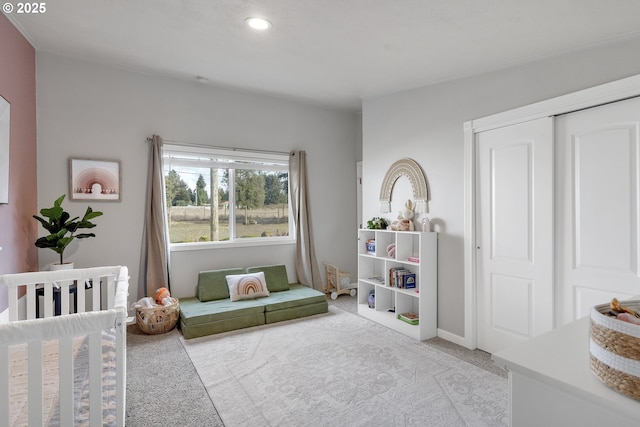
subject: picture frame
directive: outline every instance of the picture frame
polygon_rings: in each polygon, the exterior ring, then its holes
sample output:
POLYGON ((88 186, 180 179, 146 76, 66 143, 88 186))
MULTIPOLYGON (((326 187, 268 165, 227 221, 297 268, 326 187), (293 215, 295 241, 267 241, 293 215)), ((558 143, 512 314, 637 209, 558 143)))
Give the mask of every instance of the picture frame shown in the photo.
POLYGON ((120 161, 116 160, 84 159, 80 158, 69 158, 69 190, 70 200, 116 201, 117 202, 121 201, 121 168, 120 161))

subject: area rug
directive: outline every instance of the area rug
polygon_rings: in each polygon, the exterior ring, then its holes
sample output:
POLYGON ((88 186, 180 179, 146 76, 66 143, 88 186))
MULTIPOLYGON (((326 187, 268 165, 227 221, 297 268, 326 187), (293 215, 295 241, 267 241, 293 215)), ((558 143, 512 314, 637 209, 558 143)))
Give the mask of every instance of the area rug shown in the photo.
POLYGON ((507 380, 361 317, 331 306, 327 314, 183 341, 184 346, 226 427, 245 426, 468 426, 506 426, 508 422, 507 410, 508 400, 507 380))

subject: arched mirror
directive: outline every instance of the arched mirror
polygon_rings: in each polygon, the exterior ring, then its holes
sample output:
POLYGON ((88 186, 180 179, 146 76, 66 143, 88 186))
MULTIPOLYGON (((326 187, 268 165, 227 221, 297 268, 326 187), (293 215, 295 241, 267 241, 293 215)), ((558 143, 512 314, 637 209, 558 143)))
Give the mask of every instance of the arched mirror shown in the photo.
POLYGON ((414 160, 408 158, 404 158, 395 162, 391 165, 384 178, 381 188, 380 194, 381 212, 386 213, 391 212, 391 203, 393 188, 397 180, 403 176, 407 178, 411 184, 416 213, 423 213, 428 212, 428 207, 429 193, 427 181, 424 173, 420 167, 414 160))

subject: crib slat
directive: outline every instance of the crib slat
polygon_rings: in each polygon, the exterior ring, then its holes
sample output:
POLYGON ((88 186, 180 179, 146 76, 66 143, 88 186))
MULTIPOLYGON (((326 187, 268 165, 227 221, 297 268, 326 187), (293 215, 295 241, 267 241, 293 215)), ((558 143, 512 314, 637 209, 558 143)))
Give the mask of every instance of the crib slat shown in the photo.
POLYGON ((17 287, 11 286, 8 289, 9 316, 9 322, 18 320, 18 296, 17 287))
POLYGON ((10 392, 9 387, 10 383, 9 347, 5 345, 0 345, 0 425, 6 426, 10 425, 9 421, 10 419, 9 408, 10 398, 9 400, 10 392))
POLYGON ((60 286, 59 290, 61 295, 59 295, 61 304, 60 305, 60 315, 66 315, 70 313, 69 300, 69 290, 70 282, 66 281, 62 281, 64 282, 60 282, 60 286))
MULTIPOLYGON (((93 297, 94 297, 94 299, 96 294, 100 296, 99 300, 101 300, 101 289, 100 285, 101 281, 101 277, 93 277, 92 279, 91 277, 93 297)), ((94 301, 94 303, 92 303, 92 311, 98 311, 102 309, 100 306, 96 306, 94 301)))
POLYGON ((102 419, 102 354, 101 331, 94 332, 89 335, 89 385, 90 391, 89 395, 90 401, 90 426, 96 426, 101 425, 102 419))
POLYGON ((86 311, 85 306, 85 280, 78 280, 76 283, 76 294, 77 298, 76 299, 77 303, 75 309, 75 313, 81 313, 86 311))
POLYGON ((43 390, 42 383, 43 379, 42 350, 42 346, 41 342, 28 342, 28 360, 27 364, 28 368, 28 407, 29 411, 28 422, 29 427, 43 427, 43 390))
POLYGON ((36 285, 34 284, 26 284, 26 311, 27 319, 33 319, 37 317, 37 313, 35 313, 35 305, 36 291, 35 293, 36 285))
POLYGON ((59 337, 59 387, 60 421, 60 426, 70 426, 74 425, 74 399, 73 374, 74 370, 73 365, 73 337, 59 337))
POLYGON ((53 317, 53 287, 51 283, 45 283, 43 303, 44 307, 44 317, 47 318, 53 317))
POLYGON ((100 311, 101 309, 100 301, 101 297, 101 282, 100 277, 96 277, 92 279, 93 283, 92 288, 93 286, 92 297, 92 311, 100 311))
POLYGON ((108 276, 107 279, 107 308, 110 309, 114 307, 115 286, 116 280, 117 278, 113 276, 108 276))

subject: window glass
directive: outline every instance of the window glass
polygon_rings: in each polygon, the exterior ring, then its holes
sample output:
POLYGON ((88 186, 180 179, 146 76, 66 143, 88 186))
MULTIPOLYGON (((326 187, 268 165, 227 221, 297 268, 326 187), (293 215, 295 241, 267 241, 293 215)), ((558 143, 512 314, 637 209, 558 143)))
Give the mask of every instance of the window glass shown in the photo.
POLYGON ((230 150, 164 145, 164 172, 170 243, 232 242, 253 239, 261 241, 289 238, 291 234, 291 225, 289 220, 288 155, 230 150))

